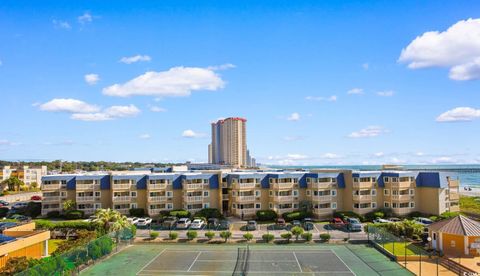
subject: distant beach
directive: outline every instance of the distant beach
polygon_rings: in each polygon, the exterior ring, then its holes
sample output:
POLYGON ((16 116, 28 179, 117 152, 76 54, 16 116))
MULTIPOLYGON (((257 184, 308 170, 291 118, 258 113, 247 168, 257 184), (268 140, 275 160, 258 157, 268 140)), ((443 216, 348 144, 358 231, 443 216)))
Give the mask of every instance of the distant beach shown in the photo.
POLYGON ((465 191, 463 187, 460 187, 460 194, 466 196, 473 196, 480 197, 480 188, 476 187, 471 187, 472 190, 470 191, 466 190, 465 191))

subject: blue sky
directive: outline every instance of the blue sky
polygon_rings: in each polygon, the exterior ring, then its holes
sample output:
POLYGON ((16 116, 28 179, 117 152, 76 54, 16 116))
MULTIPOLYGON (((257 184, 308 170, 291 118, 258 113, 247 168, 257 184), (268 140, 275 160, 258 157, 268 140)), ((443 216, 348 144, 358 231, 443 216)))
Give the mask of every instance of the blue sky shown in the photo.
POLYGON ((39 159, 136 161, 206 161, 211 121, 224 117, 239 116, 247 118, 248 148, 261 163, 290 164, 479 163, 480 107, 480 7, 476 1, 302 1, 136 1, 74 1, 65 2, 1 1, 0 7, 0 113, 2 120, 0 131, 0 159, 39 159))

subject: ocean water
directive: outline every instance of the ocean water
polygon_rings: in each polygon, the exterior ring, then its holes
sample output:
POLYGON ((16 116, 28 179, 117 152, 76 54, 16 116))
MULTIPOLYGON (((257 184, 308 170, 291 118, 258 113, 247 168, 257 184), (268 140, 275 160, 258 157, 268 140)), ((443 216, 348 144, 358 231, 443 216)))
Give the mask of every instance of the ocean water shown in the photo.
MULTIPOLYGON (((463 186, 480 187, 480 164, 475 164, 471 165, 404 165, 402 166, 404 170, 422 171, 442 171, 450 173, 454 176, 458 176, 460 180, 460 185, 463 186)), ((363 165, 329 166, 324 166, 318 165, 320 166, 270 166, 276 168, 288 168, 290 169, 294 168, 313 169, 325 168, 330 169, 334 168, 343 169, 349 169, 363 171, 381 170, 381 165, 363 165)))

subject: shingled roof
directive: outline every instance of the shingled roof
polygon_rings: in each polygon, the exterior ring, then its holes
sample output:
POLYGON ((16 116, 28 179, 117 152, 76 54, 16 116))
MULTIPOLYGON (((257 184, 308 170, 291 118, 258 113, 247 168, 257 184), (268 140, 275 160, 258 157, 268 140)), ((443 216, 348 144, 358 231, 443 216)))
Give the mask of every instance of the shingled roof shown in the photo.
POLYGON ((440 232, 457 235, 468 236, 480 236, 480 222, 471 219, 462 215, 460 215, 455 217, 437 222, 432 224, 428 226, 428 229, 435 232, 440 232))

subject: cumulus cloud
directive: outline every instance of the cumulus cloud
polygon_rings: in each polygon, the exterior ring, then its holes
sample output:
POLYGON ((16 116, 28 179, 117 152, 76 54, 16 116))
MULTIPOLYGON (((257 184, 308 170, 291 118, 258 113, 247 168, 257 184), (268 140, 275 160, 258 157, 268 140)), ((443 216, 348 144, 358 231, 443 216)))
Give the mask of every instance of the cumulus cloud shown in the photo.
POLYGON ((206 90, 215 91, 224 87, 225 83, 218 74, 211 70, 206 68, 192 67, 175 67, 166 71, 158 72, 150 71, 122 84, 115 84, 103 89, 103 94, 110 96, 128 97, 129 96, 139 95, 163 97, 180 97, 189 96, 193 91, 206 90))
POLYGON ((93 21, 93 17, 90 12, 85 12, 85 13, 77 18, 79 23, 83 25, 84 24, 89 23, 93 21))
POLYGON ((142 139, 146 140, 151 138, 151 135, 146 133, 144 134, 139 135, 139 138, 142 139))
POLYGON ((385 154, 382 152, 378 152, 373 154, 375 158, 376 156, 378 158, 379 157, 383 157, 385 154))
POLYGON ((445 67, 450 68, 449 78, 456 80, 471 80, 480 78, 480 19, 470 19, 466 20, 462 20, 449 27, 446 31, 441 32, 437 31, 429 31, 416 38, 405 48, 402 51, 398 61, 403 63, 407 63, 409 68, 414 69, 432 67, 445 67))
POLYGON ((325 97, 309 96, 308 96, 304 99, 311 101, 324 101, 333 102, 337 101, 337 96, 335 95, 331 95, 333 96, 325 97))
POLYGON ((151 106, 150 109, 150 111, 155 112, 165 112, 168 110, 166 109, 161 107, 155 106, 151 106))
POLYGON ((348 91, 347 92, 348 95, 360 95, 364 94, 364 92, 362 88, 354 88, 352 89, 351 89, 348 91))
POLYGON ((352 132, 352 133, 348 135, 348 137, 353 138, 362 138, 375 137, 386 132, 386 131, 383 127, 379 126, 369 126, 366 128, 362 129, 358 131, 352 132))
POLYGON ((436 164, 443 163, 454 163, 457 161, 454 158, 446 156, 441 156, 443 157, 439 157, 432 160, 432 163, 436 164))
POLYGON ((99 75, 97 74, 86 74, 84 77, 86 83, 90 85, 95 85, 100 79, 99 75))
POLYGON ((268 162, 272 162, 277 164, 280 165, 293 165, 297 164, 301 161, 303 161, 309 159, 310 157, 306 155, 295 153, 290 153, 284 156, 276 155, 278 156, 270 156, 267 158, 268 162))
POLYGON ((287 117, 287 120, 290 121, 299 121, 301 118, 300 114, 296 112, 293 113, 287 117))
POLYGON ((134 55, 136 56, 126 57, 122 57, 119 62, 125 63, 126 64, 130 64, 138 62, 142 62, 151 61, 151 57, 147 55, 134 55))
POLYGON ((55 28, 60 29, 67 29, 67 30, 71 29, 71 25, 66 21, 58 20, 54 19, 53 21, 52 19, 52 22, 55 28))
POLYGON ((67 98, 68 99, 57 98, 47 102, 39 105, 40 110, 44 111, 55 112, 83 113, 93 113, 99 111, 100 109, 98 106, 89 104, 84 102, 80 100, 67 98))
POLYGON ((381 91, 377 92, 377 95, 380 96, 385 97, 389 97, 393 96, 395 92, 391 90, 387 90, 385 91, 381 91))
POLYGON ((471 121, 475 119, 480 118, 480 109, 476 109, 469 107, 458 107, 451 110, 449 110, 443 113, 436 118, 437 123, 438 122, 460 122, 471 121))
POLYGON ((229 69, 236 68, 236 66, 235 65, 230 63, 226 63, 226 64, 211 66, 207 67, 207 69, 215 71, 227 70, 229 69))
POLYGON ((102 112, 90 113, 75 113, 71 115, 71 119, 85 121, 105 121, 117 119, 117 118, 134 117, 140 113, 140 110, 135 106, 131 104, 127 106, 112 106, 103 110, 102 112))
POLYGON ((205 134, 203 133, 199 133, 194 131, 190 129, 186 130, 184 130, 182 134, 182 137, 187 138, 200 138, 205 137, 205 134))

